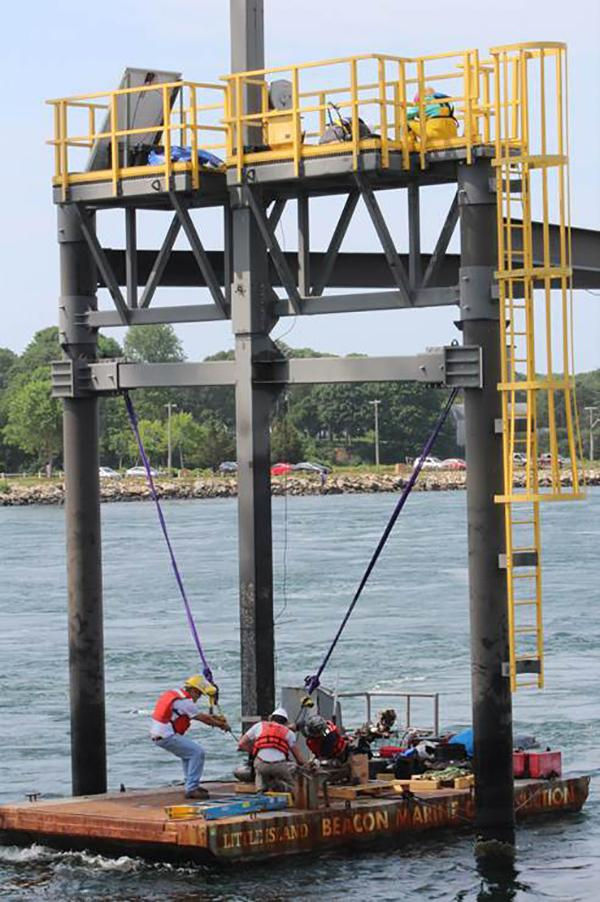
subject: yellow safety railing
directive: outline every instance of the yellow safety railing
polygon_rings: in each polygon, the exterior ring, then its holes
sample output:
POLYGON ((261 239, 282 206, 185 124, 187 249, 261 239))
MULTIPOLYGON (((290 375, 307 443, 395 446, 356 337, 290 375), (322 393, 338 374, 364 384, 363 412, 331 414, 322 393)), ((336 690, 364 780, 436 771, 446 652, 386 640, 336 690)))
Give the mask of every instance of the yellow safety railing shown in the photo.
POLYGON ((112 180, 114 195, 118 194, 120 180, 136 176, 154 174, 164 177, 168 186, 173 172, 190 171, 192 175, 192 186, 198 188, 203 167, 198 158, 198 151, 203 150, 222 157, 226 148, 226 129, 223 123, 225 107, 225 87, 219 84, 179 81, 138 86, 47 101, 54 108, 54 137, 48 143, 54 146, 55 158, 54 184, 61 187, 62 201, 67 199, 69 186, 86 182, 112 180), (143 115, 137 128, 127 127, 130 118, 129 113, 147 92, 159 93, 162 112, 159 125, 156 121, 143 122, 143 115), (164 148, 164 163, 149 165, 138 145, 141 137, 154 135, 152 146, 164 148), (90 154, 101 145, 105 147, 106 166, 88 169, 90 154), (172 149, 175 144, 190 149, 191 159, 185 162, 172 160, 172 149))
POLYGON ((230 74, 224 77, 226 84, 227 166, 236 166, 239 179, 245 166, 292 159, 296 176, 304 159, 341 153, 350 153, 356 170, 361 151, 380 150, 382 168, 390 166, 390 153, 400 153, 403 168, 410 168, 410 153, 418 151, 423 169, 428 151, 465 146, 467 161, 471 162, 473 145, 491 141, 494 111, 490 93, 492 70, 490 65, 480 61, 478 51, 468 50, 415 58, 405 58, 382 54, 362 55, 230 74), (453 109, 444 129, 428 117, 428 88, 445 94, 444 102, 453 109), (291 88, 290 103, 284 108, 274 108, 269 94, 274 81, 287 80, 291 88), (339 123, 340 118, 345 120, 344 138, 337 141, 321 143, 329 122, 339 123))
POLYGON ((543 657, 540 502, 583 498, 579 455, 580 443, 575 400, 571 335, 571 265, 568 190, 568 155, 566 46, 560 43, 518 44, 492 49, 495 121, 495 160, 497 200, 498 266, 501 342, 504 478, 504 493, 496 499, 505 509, 511 686, 513 691, 522 686, 544 687, 543 657), (543 427, 548 444, 542 457, 539 437, 543 427), (551 238, 550 222, 556 224, 551 238))

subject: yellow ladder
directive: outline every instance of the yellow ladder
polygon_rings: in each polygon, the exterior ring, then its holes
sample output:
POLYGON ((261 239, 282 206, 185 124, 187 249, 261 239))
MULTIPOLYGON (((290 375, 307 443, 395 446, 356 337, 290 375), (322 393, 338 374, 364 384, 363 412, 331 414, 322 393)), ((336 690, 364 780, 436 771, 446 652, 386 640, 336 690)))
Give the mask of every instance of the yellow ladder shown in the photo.
POLYGON ((504 505, 506 551, 500 562, 506 568, 509 627, 509 650, 508 673, 513 691, 526 687, 543 688, 544 678, 540 502, 582 498, 576 439, 578 435, 570 338, 571 269, 569 240, 566 105, 562 99, 566 80, 566 47, 558 42, 493 48, 496 188, 497 192, 498 270, 501 336, 501 376, 504 491, 496 500, 504 505), (542 479, 539 468, 539 429, 541 414, 548 439, 546 459, 549 468, 542 479), (559 448, 565 453, 571 473, 570 484, 561 471, 559 448), (550 220, 558 221, 558 246, 550 246, 550 220), (548 97, 553 96, 556 102, 554 119, 548 109, 548 97), (543 291, 543 304, 536 304, 535 291, 543 291), (541 225, 533 229, 532 206, 541 225))

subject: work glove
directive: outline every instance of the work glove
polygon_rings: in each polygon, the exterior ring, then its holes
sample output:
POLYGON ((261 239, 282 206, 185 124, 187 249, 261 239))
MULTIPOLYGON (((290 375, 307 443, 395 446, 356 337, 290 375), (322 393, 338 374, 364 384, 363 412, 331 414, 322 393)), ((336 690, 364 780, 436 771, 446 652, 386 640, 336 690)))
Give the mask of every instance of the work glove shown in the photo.
POLYGON ((221 715, 213 715, 212 718, 214 726, 226 732, 230 731, 230 727, 227 720, 225 716, 221 715))
POLYGON ((303 708, 307 708, 314 707, 314 702, 312 698, 308 695, 302 699, 301 706, 303 708))

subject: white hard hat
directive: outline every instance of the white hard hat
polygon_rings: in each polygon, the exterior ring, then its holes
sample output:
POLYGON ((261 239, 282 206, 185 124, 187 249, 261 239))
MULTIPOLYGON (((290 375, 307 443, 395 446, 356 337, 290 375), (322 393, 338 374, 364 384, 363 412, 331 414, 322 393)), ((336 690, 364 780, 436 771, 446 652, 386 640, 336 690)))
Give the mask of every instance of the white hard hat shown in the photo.
POLYGON ((284 719, 288 722, 288 714, 285 708, 279 707, 272 712, 271 717, 277 716, 284 719))

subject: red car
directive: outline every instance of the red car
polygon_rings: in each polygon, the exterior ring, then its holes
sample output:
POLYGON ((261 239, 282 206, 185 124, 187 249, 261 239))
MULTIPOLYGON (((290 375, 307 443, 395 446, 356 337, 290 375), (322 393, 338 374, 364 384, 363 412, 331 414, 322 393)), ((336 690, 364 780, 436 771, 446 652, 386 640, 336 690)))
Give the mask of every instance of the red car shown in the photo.
POLYGON ((465 460, 452 458, 443 460, 441 465, 443 469, 458 470, 466 470, 466 464, 465 460))
POLYGON ((293 466, 288 463, 275 463, 271 468, 271 474, 276 476, 280 475, 284 475, 291 472, 293 470, 293 466))

